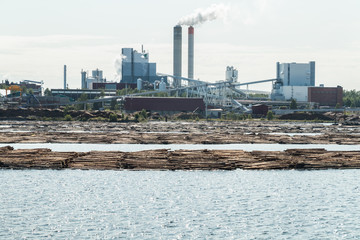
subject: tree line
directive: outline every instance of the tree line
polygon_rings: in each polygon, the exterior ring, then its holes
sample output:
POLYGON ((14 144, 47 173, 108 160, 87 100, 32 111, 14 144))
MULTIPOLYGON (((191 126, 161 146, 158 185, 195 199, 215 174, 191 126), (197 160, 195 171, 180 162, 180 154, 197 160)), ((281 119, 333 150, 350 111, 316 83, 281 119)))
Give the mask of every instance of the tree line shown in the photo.
POLYGON ((360 91, 352 90, 344 90, 343 93, 343 102, 344 106, 349 107, 360 107, 360 91))

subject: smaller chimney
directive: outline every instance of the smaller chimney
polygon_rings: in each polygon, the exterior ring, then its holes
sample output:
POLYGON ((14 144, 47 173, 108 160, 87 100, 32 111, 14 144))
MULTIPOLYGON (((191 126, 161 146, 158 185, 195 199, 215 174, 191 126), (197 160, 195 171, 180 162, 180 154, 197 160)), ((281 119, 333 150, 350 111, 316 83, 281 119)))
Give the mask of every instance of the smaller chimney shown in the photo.
POLYGON ((188 78, 193 79, 194 77, 194 29, 191 25, 188 29, 188 78))
POLYGON ((64 65, 64 89, 67 89, 67 80, 66 82, 67 78, 66 80, 67 71, 66 73, 67 69, 66 65, 64 65))

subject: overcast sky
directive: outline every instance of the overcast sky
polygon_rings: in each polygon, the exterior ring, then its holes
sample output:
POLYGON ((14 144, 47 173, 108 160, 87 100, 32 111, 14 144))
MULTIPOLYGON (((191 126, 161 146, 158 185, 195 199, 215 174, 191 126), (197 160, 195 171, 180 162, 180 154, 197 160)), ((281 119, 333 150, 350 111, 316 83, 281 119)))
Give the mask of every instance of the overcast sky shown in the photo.
MULTIPOLYGON (((360 89, 360 0, 237 0, 230 1, 186 0, 176 1, 154 0, 140 0, 134 1, 120 0, 0 0, 0 80, 7 78, 12 82, 27 79, 45 81, 45 87, 54 88, 63 88, 63 64, 68 66, 68 83, 70 88, 80 88, 81 69, 87 70, 102 69, 108 81, 114 80, 115 75, 114 60, 118 57, 123 47, 131 47, 140 50, 142 45, 150 52, 150 62, 157 62, 157 71, 172 74, 172 42, 173 28, 181 18, 192 13, 199 8, 205 9, 213 4, 222 4, 228 9, 227 14, 221 18, 195 27, 195 78, 212 82, 224 79, 226 65, 235 66, 239 71, 239 80, 243 82, 275 78, 275 62, 303 62, 316 61, 316 85, 334 86, 341 85, 346 89, 360 89)), ((183 27, 183 75, 187 76, 187 30, 183 27)), ((255 89, 270 90, 272 84, 261 84, 255 89)))

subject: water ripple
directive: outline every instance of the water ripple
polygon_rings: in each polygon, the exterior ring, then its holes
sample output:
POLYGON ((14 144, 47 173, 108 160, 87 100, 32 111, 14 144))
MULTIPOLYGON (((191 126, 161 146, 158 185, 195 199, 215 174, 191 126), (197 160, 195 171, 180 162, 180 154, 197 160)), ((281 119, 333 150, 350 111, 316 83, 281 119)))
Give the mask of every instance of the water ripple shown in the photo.
POLYGON ((0 170, 0 239, 41 239, 45 238, 68 239, 116 239, 120 238, 153 239, 300 239, 360 239, 360 208, 358 202, 360 191, 358 178, 359 170, 293 171, 233 171, 229 172, 183 171, 170 172, 158 171, 142 172, 120 171, 90 171, 68 170, 59 171, 45 170, 0 170))

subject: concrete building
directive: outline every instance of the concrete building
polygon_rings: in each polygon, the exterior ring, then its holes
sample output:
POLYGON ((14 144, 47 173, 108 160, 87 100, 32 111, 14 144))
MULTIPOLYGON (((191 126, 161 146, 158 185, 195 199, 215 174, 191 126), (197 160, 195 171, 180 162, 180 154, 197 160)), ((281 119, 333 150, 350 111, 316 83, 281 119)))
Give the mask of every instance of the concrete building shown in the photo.
MULTIPOLYGON (((162 79, 156 75, 156 63, 149 63, 149 54, 143 50, 140 52, 138 52, 132 48, 122 48, 122 54, 123 57, 122 62, 122 78, 121 83, 129 83, 136 84, 139 77, 143 81, 147 81, 152 83, 156 80, 162 79)), ((167 81, 167 79, 164 80, 167 81)))

